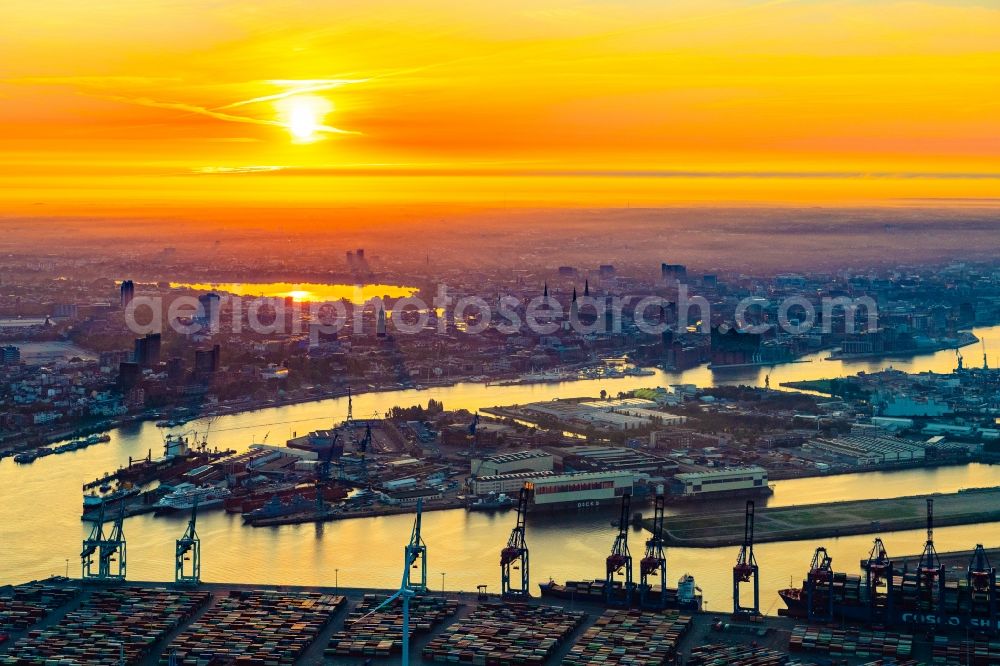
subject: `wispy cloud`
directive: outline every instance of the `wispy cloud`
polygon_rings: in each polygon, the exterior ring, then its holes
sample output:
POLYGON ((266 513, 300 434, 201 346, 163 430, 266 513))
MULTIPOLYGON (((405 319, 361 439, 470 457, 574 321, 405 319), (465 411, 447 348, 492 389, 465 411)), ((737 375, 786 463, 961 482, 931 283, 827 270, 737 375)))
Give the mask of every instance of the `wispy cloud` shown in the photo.
MULTIPOLYGON (((174 110, 204 116, 221 121, 288 128, 287 123, 274 119, 269 119, 229 112, 228 110, 263 102, 279 100, 301 94, 322 92, 350 84, 363 82, 367 79, 340 79, 270 80, 241 83, 236 85, 259 85, 263 84, 289 87, 289 89, 274 94, 255 97, 213 107, 190 103, 160 100, 147 96, 132 96, 108 92, 108 89, 135 88, 149 88, 167 83, 179 83, 181 79, 162 77, 134 76, 48 76, 44 77, 20 77, 0 79, 4 83, 27 85, 63 85, 75 87, 80 94, 139 106, 174 110)), ((315 132, 343 135, 356 135, 361 133, 324 124, 314 127, 315 132)))
MULTIPOLYGON (((117 95, 99 95, 104 98, 129 104, 148 107, 175 110, 200 115, 223 121, 288 128, 288 124, 277 120, 234 114, 189 103, 156 100, 148 97, 129 97, 117 95)), ((360 133, 355 131, 347 130, 323 124, 315 126, 314 130, 318 132, 346 135, 355 135, 360 133)))
POLYGON ((331 176, 420 176, 443 177, 511 177, 661 179, 744 179, 787 180, 808 179, 831 180, 1000 180, 1000 172, 965 172, 821 171, 731 171, 693 170, 611 170, 605 169, 581 170, 493 167, 450 167, 433 164, 352 164, 354 165, 306 167, 295 166, 213 167, 196 169, 194 173, 215 174, 240 173, 269 173, 278 172, 282 175, 331 176))
POLYGON ((239 166, 231 167, 219 166, 201 167, 193 170, 193 172, 200 175, 229 174, 243 174, 278 171, 284 168, 280 166, 254 165, 247 166, 239 166))
POLYGON ((216 107, 215 110, 224 110, 263 102, 279 100, 302 94, 321 92, 342 87, 346 85, 365 82, 369 79, 313 79, 300 81, 292 80, 271 80, 263 82, 272 85, 287 87, 288 89, 281 92, 247 99, 216 107))

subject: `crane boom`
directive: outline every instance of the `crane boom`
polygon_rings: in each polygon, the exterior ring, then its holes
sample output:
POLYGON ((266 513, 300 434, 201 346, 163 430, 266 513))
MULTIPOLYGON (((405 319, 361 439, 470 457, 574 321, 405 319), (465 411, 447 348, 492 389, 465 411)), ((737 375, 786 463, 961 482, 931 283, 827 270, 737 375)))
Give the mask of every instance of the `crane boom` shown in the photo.
POLYGON ((734 615, 742 615, 759 616, 759 582, 758 578, 759 568, 753 551, 754 539, 754 524, 755 506, 752 500, 746 502, 744 540, 739 553, 736 564, 733 569, 733 589, 734 615), (742 583, 753 583, 753 606, 742 606, 740 598, 740 589, 742 583))
POLYGON ((643 605, 662 609, 666 604, 666 561, 663 536, 665 500, 663 494, 658 494, 655 499, 653 524, 651 537, 646 542, 646 547, 644 556, 640 562, 640 591, 643 605), (651 579, 659 577, 658 590, 655 591, 651 579))
POLYGON ((501 569, 501 596, 511 598, 526 598, 530 596, 529 587, 529 552, 525 538, 526 517, 529 500, 533 491, 533 483, 526 483, 519 491, 515 526, 512 530, 506 546, 501 551, 500 565, 501 569), (512 581, 511 571, 520 571, 520 584, 516 585, 512 581))
POLYGON ((605 598, 608 605, 620 603, 630 604, 633 584, 632 577, 632 559, 628 545, 628 536, 631 494, 627 491, 622 497, 620 508, 619 530, 612 547, 611 553, 606 560, 605 598), (617 594, 616 585, 616 579, 617 575, 623 575, 622 585, 623 599, 617 594))

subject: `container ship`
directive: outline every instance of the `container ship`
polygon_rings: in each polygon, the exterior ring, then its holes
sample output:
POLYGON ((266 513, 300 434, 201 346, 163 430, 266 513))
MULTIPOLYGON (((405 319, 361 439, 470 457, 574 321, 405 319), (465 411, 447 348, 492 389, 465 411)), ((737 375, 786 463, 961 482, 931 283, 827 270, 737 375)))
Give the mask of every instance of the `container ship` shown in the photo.
MULTIPOLYGON (((578 581, 568 581, 563 585, 552 580, 539 584, 541 596, 570 600, 607 602, 610 597, 606 594, 607 580, 578 581)), ((679 579, 677 588, 666 588, 665 607, 690 610, 701 610, 703 598, 693 576, 686 574, 679 579)), ((641 594, 628 595, 624 584, 619 581, 613 581, 610 599, 613 605, 641 605, 641 594)), ((636 587, 635 592, 640 591, 636 587)))
POLYGON ((668 588, 666 581, 667 570, 664 543, 664 528, 665 498, 661 486, 655 498, 651 535, 645 542, 644 554, 639 562, 640 580, 633 582, 633 559, 628 546, 630 526, 631 494, 626 492, 621 498, 619 519, 616 524, 617 534, 605 563, 605 580, 569 581, 563 586, 552 581, 540 584, 541 595, 561 599, 599 601, 609 606, 701 610, 703 600, 700 588, 696 586, 694 577, 687 573, 680 577, 677 588, 668 588))
POLYGON ((996 573, 982 545, 977 545, 963 577, 949 580, 934 547, 932 535, 931 501, 928 499, 928 540, 915 568, 905 561, 901 566, 889 557, 881 538, 876 538, 869 557, 860 563, 860 575, 835 572, 832 567, 832 559, 823 547, 817 548, 802 586, 780 590, 779 595, 788 608, 779 610, 779 614, 820 622, 855 622, 888 627, 904 627, 913 632, 921 629, 967 631, 995 634, 1000 630, 999 588, 996 573))

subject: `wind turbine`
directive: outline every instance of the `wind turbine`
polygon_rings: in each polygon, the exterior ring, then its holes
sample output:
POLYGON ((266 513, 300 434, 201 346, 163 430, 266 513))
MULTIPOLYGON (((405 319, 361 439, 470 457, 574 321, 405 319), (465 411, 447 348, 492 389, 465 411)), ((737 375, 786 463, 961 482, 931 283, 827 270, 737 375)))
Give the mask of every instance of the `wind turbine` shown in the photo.
POLYGON ((418 593, 426 592, 426 546, 420 534, 422 513, 422 499, 418 499, 416 509, 416 516, 410 541, 404 549, 405 556, 404 567, 400 589, 374 609, 359 619, 355 624, 389 606, 397 599, 401 599, 403 620, 402 629, 402 666, 409 666, 410 611, 410 599, 418 593), (410 570, 418 567, 418 559, 419 563, 421 581, 415 584, 411 583, 410 570))

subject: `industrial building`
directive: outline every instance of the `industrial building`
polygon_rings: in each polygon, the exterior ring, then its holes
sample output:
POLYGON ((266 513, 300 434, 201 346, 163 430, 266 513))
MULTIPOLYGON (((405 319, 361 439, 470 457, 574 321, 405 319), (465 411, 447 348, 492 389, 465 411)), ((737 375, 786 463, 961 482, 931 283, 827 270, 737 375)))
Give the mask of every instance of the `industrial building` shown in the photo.
POLYGON ((761 467, 751 466, 675 474, 670 485, 671 495, 685 499, 734 496, 742 496, 769 493, 767 470, 761 467))
POLYGON ((529 471, 535 472, 550 471, 554 470, 554 460, 551 454, 538 450, 528 450, 519 452, 492 456, 481 459, 473 459, 471 463, 472 473, 476 476, 490 476, 529 471))
POLYGON ((555 476, 552 471, 542 471, 538 472, 522 472, 476 477, 470 480, 471 490, 476 495, 481 496, 493 493, 503 493, 507 494, 515 493, 528 482, 536 483, 538 479, 555 476))
POLYGON ((644 472, 653 475, 668 475, 676 472, 678 465, 672 460, 631 448, 596 446, 577 446, 564 448, 563 466, 574 471, 623 471, 644 472))
POLYGON ((624 493, 632 493, 633 477, 632 472, 586 472, 555 475, 534 479, 533 506, 536 510, 582 509, 616 504, 624 493))
POLYGON ((620 399, 577 402, 567 401, 553 401, 526 405, 525 409, 542 414, 565 422, 607 430, 616 430, 623 431, 647 428, 658 425, 680 425, 686 421, 686 417, 660 411, 657 401, 640 398, 625 398, 620 399))
POLYGON ((925 457, 925 448, 923 444, 891 436, 852 435, 836 438, 814 438, 803 445, 803 450, 824 453, 858 466, 904 461, 921 460, 925 457))

